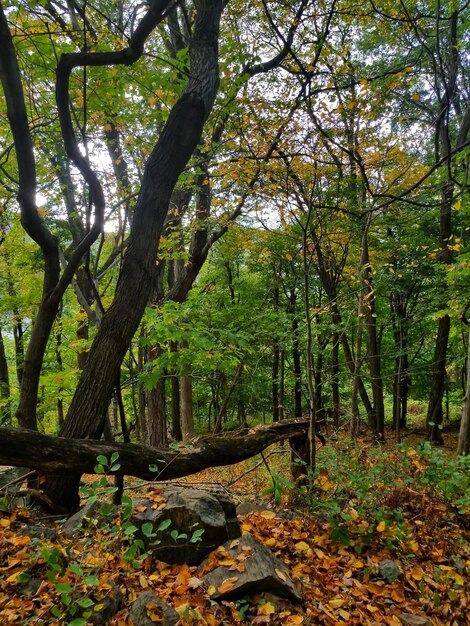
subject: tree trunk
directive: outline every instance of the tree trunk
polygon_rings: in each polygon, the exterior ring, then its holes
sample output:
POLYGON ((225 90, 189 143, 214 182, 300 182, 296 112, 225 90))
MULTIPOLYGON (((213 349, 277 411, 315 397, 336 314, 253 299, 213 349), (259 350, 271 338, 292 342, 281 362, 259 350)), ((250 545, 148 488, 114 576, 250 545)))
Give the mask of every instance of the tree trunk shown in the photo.
MULTIPOLYGON (((190 79, 182 95, 172 109, 155 147, 147 160, 139 196, 134 211, 131 230, 113 303, 104 315, 60 434, 71 438, 94 438, 100 434, 103 416, 107 411, 122 361, 147 305, 154 284, 158 244, 168 209, 171 193, 200 139, 203 126, 212 108, 218 88, 218 33, 223 4, 222 0, 197 0, 197 16, 192 40, 189 47, 190 63, 190 79)), ((48 481, 46 491, 51 500, 62 503, 65 508, 75 508, 78 498, 78 478, 48 481)))
POLYGON ((181 376, 179 380, 180 396, 181 425, 182 437, 185 442, 194 437, 193 403, 192 402, 192 376, 189 374, 181 376))
POLYGON ((341 409, 340 404, 339 375, 339 334, 335 331, 333 335, 332 361, 331 372, 332 380, 331 384, 332 390, 333 414, 333 423, 336 429, 339 428, 340 422, 340 413, 341 409))
POLYGON ((230 398, 238 383, 242 374, 243 370, 243 363, 241 360, 238 365, 231 384, 227 393, 220 407, 218 415, 215 423, 213 432, 216 434, 220 433, 222 430, 222 420, 226 412, 230 398))
MULTIPOLYGON (((173 371, 171 375, 171 417, 172 429, 171 431, 173 439, 177 441, 182 441, 183 438, 181 428, 180 403, 180 391, 179 378, 176 372, 173 371)), ((170 348, 173 353, 177 350, 177 344, 173 341, 170 348)))
POLYGON ((145 442, 147 446, 156 447, 166 447, 168 444, 168 440, 166 416, 166 395, 165 376, 163 373, 156 383, 154 388, 148 391, 148 405, 146 419, 146 429, 147 437, 145 442))
POLYGON ((363 300, 363 308, 366 325, 367 349, 367 359, 370 374, 375 418, 374 434, 380 441, 384 441, 384 425, 385 419, 383 389, 383 384, 381 372, 381 363, 380 350, 377 333, 377 318, 375 300, 375 293, 372 269, 370 261, 368 245, 368 230, 372 213, 369 213, 364 230, 362 241, 361 264, 362 287, 364 291, 363 300))
POLYGON ((466 390, 463 405, 461 422, 460 427, 457 451, 459 455, 465 456, 470 454, 470 332, 469 334, 468 341, 467 364, 467 371, 466 390))
POLYGON ((301 368, 300 340, 299 337, 299 326, 296 309, 296 294, 295 289, 292 289, 289 296, 289 307, 288 311, 292 316, 292 355, 293 363, 294 385, 294 417, 302 417, 302 401, 301 368))
POLYGON ((450 329, 450 317, 444 314, 439 320, 433 364, 433 369, 431 379, 431 388, 427 413, 428 435, 428 439, 432 442, 438 445, 443 445, 444 441, 442 435, 443 409, 442 404, 445 388, 446 366, 446 359, 448 340, 450 329))
POLYGON ((9 424, 11 423, 10 392, 8 364, 5 352, 2 331, 0 327, 0 403, 1 401, 0 410, 0 425, 9 424))
POLYGON ((280 400, 279 409, 279 421, 282 421, 285 417, 285 352, 283 349, 280 354, 280 361, 279 384, 279 402, 280 400))

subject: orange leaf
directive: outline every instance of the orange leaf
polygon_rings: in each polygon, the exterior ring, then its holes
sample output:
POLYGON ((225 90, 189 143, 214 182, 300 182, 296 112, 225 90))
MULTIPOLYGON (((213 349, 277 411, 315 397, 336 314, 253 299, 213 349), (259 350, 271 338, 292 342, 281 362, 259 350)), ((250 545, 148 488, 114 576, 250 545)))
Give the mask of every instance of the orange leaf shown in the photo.
POLYGON ((223 594, 228 592, 233 588, 234 584, 238 581, 238 577, 231 577, 224 580, 224 581, 217 589, 219 593, 223 594))

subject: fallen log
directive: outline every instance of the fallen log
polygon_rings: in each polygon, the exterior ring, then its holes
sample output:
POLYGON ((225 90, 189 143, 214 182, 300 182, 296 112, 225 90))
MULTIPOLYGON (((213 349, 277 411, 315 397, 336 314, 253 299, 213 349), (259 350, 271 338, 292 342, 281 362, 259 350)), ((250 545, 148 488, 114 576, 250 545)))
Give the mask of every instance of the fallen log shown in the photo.
POLYGON ((216 436, 195 440, 188 445, 177 450, 154 448, 138 444, 102 441, 86 439, 72 439, 52 436, 25 429, 17 429, 5 427, 0 428, 0 465, 25 466, 45 474, 58 476, 94 473, 98 455, 103 455, 109 459, 113 452, 118 452, 120 468, 115 474, 132 476, 146 480, 168 480, 190 475, 211 467, 234 464, 247 459, 259 453, 272 444, 285 439, 306 435, 309 425, 309 419, 288 420, 256 428, 243 436, 216 436))

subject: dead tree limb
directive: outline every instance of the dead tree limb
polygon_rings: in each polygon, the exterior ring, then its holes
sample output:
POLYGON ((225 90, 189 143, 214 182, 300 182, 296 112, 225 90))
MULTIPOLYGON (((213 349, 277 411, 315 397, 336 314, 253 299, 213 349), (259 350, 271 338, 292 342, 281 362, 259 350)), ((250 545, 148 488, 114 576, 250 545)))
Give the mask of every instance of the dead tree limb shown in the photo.
POLYGON ((307 434, 309 424, 307 419, 285 421, 257 428, 244 436, 236 436, 212 437, 196 440, 192 444, 178 450, 153 448, 137 444, 56 437, 25 429, 0 428, 0 465, 25 466, 45 474, 54 475, 94 473, 98 454, 110 458, 113 452, 118 452, 120 467, 117 473, 136 477, 146 480, 169 480, 193 474, 206 468, 233 464, 247 459, 259 453, 272 444, 282 440, 307 434), (157 471, 151 471, 148 466, 157 466, 157 471))

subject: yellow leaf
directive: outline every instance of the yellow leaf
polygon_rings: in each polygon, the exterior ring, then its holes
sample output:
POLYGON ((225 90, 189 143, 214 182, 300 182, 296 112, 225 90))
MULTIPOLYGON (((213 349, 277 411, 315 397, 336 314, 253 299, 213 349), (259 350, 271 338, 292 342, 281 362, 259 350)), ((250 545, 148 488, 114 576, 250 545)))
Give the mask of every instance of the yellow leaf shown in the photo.
POLYGON ((285 582, 289 581, 288 580, 288 578, 285 573, 281 570, 277 568, 275 568, 275 572, 279 578, 285 582))
POLYGON ((272 603, 268 602, 265 603, 265 604, 258 608, 258 612, 257 610, 258 615, 271 615, 276 612, 276 608, 275 607, 272 603))
POLYGON ((307 551, 311 548, 310 547, 306 542, 302 541, 299 542, 295 544, 295 549, 301 551, 307 551))
POLYGON ((386 526, 386 524, 384 520, 382 520, 377 526, 376 528, 377 532, 383 532, 385 530, 386 526))
POLYGON ((265 545, 269 547, 273 547, 275 546, 277 542, 275 538, 272 537, 265 541, 265 545))
POLYGON ((210 585, 207 590, 208 595, 211 596, 216 592, 216 587, 214 585, 210 585))
POLYGON ((410 549, 414 552, 417 552, 419 549, 419 545, 417 541, 414 540, 409 543, 409 545, 410 549))
POLYGON ((420 95, 418 93, 414 93, 416 94, 413 94, 411 98, 412 98, 412 100, 416 102, 420 101, 420 95))
POLYGON ((414 566, 411 570, 411 575, 413 579, 419 581, 423 579, 424 574, 423 570, 419 567, 418 566, 414 566))
POLYGON ((340 608, 341 607, 345 604, 345 600, 342 598, 335 598, 329 601, 328 600, 328 604, 331 608, 336 609, 340 608))
POLYGON ((276 516, 274 511, 265 510, 260 513, 260 515, 265 519, 274 519, 276 516))
POLYGON ((286 621, 282 622, 287 626, 297 626, 303 624, 304 620, 303 616, 299 615, 292 615, 288 616, 286 621))

